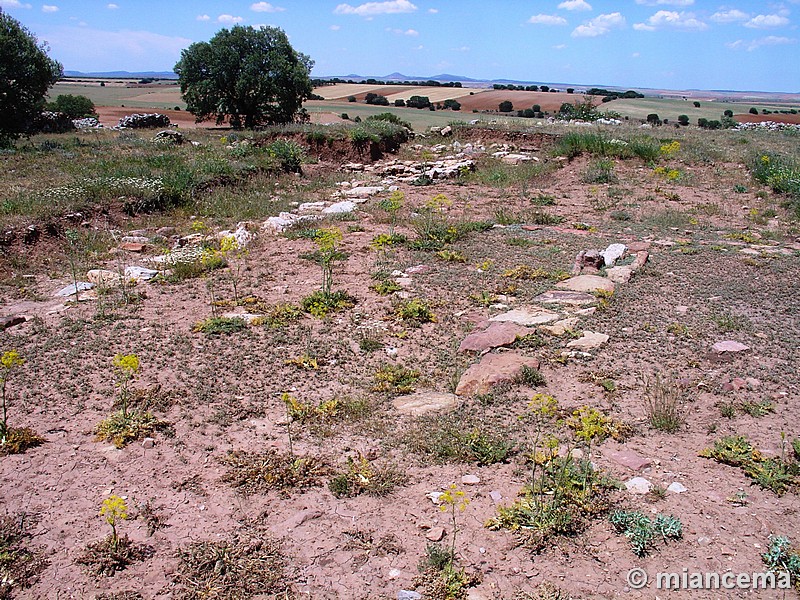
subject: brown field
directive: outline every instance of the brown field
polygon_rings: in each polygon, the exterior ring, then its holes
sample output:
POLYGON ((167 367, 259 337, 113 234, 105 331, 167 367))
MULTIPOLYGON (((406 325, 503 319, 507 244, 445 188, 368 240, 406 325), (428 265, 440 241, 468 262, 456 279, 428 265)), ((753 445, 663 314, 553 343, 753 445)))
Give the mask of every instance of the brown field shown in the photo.
MULTIPOLYGON (((529 108, 538 103, 544 111, 557 111, 563 103, 573 103, 577 101, 583 101, 584 96, 575 94, 542 92, 512 91, 505 90, 488 90, 458 99, 462 106, 462 111, 482 110, 497 110, 500 103, 506 100, 511 101, 516 111, 529 108)), ((595 101, 600 104, 600 98, 595 101)))
POLYGON ((739 122, 752 123, 772 121, 773 122, 783 123, 800 124, 800 114, 787 114, 773 113, 766 115, 755 115, 747 113, 743 114, 736 114, 735 119, 739 122))

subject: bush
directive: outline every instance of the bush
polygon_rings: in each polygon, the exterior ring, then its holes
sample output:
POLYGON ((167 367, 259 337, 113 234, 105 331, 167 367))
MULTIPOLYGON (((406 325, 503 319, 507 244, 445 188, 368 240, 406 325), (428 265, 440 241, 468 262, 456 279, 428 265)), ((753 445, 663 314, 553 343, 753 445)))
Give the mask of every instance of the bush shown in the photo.
POLYGON ((461 104, 454 99, 445 99, 443 106, 446 109, 450 109, 458 112, 461 108, 461 104))
POLYGON ((351 95, 347 97, 347 101, 350 102, 356 102, 357 100, 355 96, 351 95))
POLYGON ((728 109, 724 111, 723 115, 726 117, 732 118, 734 113, 733 112, 732 110, 728 109))
POLYGON ((431 105, 429 98, 426 96, 415 95, 410 97, 406 103, 407 106, 411 108, 417 108, 422 109, 430 107, 431 105))
POLYGON ((541 106, 537 104, 533 104, 531 111, 532 110, 537 113, 541 112, 541 106))
POLYGON ((696 101, 694 101, 693 104, 695 108, 699 108, 701 106, 700 102, 696 101))
POLYGON ((502 112, 507 113, 512 111, 513 109, 513 104, 511 101, 505 100, 499 104, 499 111, 502 112))
POLYGON ((754 107, 752 107, 749 109, 749 113, 751 114, 758 115, 758 109, 754 107))
POLYGON ((678 123, 683 126, 688 126, 689 124, 689 117, 686 115, 679 115, 678 119, 678 123))
POLYGON ((86 96, 66 94, 57 96, 56 100, 47 105, 47 109, 56 112, 60 112, 66 114, 69 118, 74 119, 89 117, 96 117, 95 107, 92 101, 86 96))
POLYGON ((397 107, 405 107, 406 105, 405 101, 402 99, 396 99, 394 105, 397 107))
POLYGON ((661 125, 662 122, 657 113, 651 113, 647 115, 646 121, 651 124, 656 125, 661 125))

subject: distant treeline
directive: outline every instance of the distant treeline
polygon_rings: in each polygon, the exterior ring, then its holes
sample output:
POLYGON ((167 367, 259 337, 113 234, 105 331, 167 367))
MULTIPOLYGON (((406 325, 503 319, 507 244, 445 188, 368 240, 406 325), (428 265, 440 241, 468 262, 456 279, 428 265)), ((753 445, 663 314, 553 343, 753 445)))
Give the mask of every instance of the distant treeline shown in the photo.
POLYGON ((344 83, 353 84, 383 85, 398 86, 414 86, 456 88, 462 88, 462 82, 442 82, 433 80, 421 81, 396 81, 392 80, 388 81, 378 80, 373 78, 358 80, 351 79, 347 80, 339 78, 334 78, 330 79, 312 79, 312 85, 316 87, 320 86, 340 84, 344 83))
MULTIPOLYGON (((591 88, 581 93, 586 95, 603 96, 603 102, 607 102, 619 98, 643 98, 644 95, 633 90, 629 90, 625 92, 613 91, 601 88, 591 88)), ((493 84, 493 90, 499 90, 545 92, 559 92, 562 90, 545 85, 525 85, 503 84, 493 84)), ((575 93, 575 88, 566 88, 566 91, 569 95, 575 93)))

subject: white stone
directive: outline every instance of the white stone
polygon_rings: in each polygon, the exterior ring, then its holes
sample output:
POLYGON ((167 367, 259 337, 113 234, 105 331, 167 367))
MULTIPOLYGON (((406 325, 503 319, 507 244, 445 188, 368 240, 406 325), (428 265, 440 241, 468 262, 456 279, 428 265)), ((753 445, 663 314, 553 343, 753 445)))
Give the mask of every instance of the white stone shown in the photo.
POLYGON ((539 325, 549 323, 560 319, 560 314, 543 308, 535 307, 525 307, 516 309, 491 317, 489 320, 493 322, 510 322, 525 326, 539 325))
POLYGON ((567 347, 576 349, 584 352, 595 349, 608 342, 609 336, 605 334, 588 331, 584 331, 581 338, 568 342, 567 347))
POLYGON ((130 266, 125 268, 125 276, 135 281, 148 281, 158 275, 159 271, 136 266, 130 266))
POLYGON ((688 490, 685 486, 678 482, 673 482, 668 486, 667 491, 678 494, 686 492, 688 490))
POLYGON ((646 479, 641 477, 635 477, 625 482, 625 485, 628 491, 635 494, 645 494, 649 493, 652 488, 652 484, 646 479))
POLYGON ((78 282, 69 285, 55 292, 54 295, 60 297, 65 297, 74 296, 76 292, 82 292, 90 290, 94 288, 96 284, 89 282, 78 282))
POLYGON ((344 214, 352 212, 356 209, 356 204, 351 201, 341 201, 333 204, 322 210, 322 214, 344 214))
POLYGON ((617 260, 622 257, 627 248, 624 244, 616 243, 610 245, 600 253, 604 260, 606 267, 613 267, 617 260))
POLYGON ((481 482, 479 477, 472 474, 468 474, 461 477, 461 483, 465 485, 475 485, 481 482))

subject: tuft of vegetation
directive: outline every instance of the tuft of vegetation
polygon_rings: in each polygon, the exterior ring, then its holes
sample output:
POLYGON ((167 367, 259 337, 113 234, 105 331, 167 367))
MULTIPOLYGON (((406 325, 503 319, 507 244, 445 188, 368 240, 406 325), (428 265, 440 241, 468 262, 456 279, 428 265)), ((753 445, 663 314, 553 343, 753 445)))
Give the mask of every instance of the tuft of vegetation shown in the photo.
POLYGON ((424 416, 419 418, 405 437, 406 442, 413 452, 436 464, 459 462, 487 465, 507 462, 517 449, 517 442, 505 431, 490 429, 486 423, 471 424, 465 423, 462 415, 452 414, 448 415, 424 416))
POLYGON ((411 327, 419 327, 425 323, 436 322, 436 316, 426 302, 420 299, 415 298, 401 301, 394 307, 394 312, 397 317, 407 325, 411 327))
POLYGON ((642 557, 653 551, 656 542, 661 541, 678 540, 682 538, 683 528, 681 521, 676 517, 659 514, 652 520, 641 512, 635 511, 615 511, 609 517, 610 522, 617 532, 627 537, 636 556, 642 557))
POLYGON ((247 323, 242 317, 210 317, 194 324, 191 331, 198 333, 203 333, 209 336, 229 335, 247 329, 247 323))
POLYGON ((773 573, 787 573, 790 579, 790 583, 800 591, 800 551, 791 547, 791 543, 789 538, 785 536, 772 536, 771 534, 766 552, 762 555, 762 559, 766 567, 773 573))
POLYGON ((790 490, 796 489, 800 484, 800 463, 793 457, 766 457, 751 444, 745 436, 728 436, 717 440, 712 448, 707 448, 700 453, 701 457, 713 459, 721 463, 741 468, 746 476, 751 479, 762 488, 771 490, 779 496, 790 490))
POLYGON ((516 379, 517 383, 530 387, 540 387, 546 385, 546 380, 543 374, 536 368, 523 364, 516 379))
POLYGON ((374 378, 375 384, 372 389, 375 391, 388 393, 392 395, 396 395, 407 394, 413 392, 420 377, 420 373, 400 365, 387 364, 379 368, 375 373, 374 378))
POLYGON ((685 412, 681 404, 683 392, 676 382, 666 380, 658 374, 644 379, 644 395, 645 413, 648 421, 653 428, 666 433, 673 433, 681 429, 685 422, 685 412))
POLYGON ((378 496, 384 496, 392 492, 395 487, 405 484, 406 475, 394 465, 376 466, 360 454, 357 459, 349 457, 344 471, 337 474, 330 480, 328 486, 330 490, 336 498, 353 497, 363 494, 378 496))
POLYGON ((32 516, 26 513, 0 515, 0 598, 4 600, 14 598, 16 593, 29 587, 34 583, 37 576, 49 563, 43 551, 31 545, 32 535, 31 530, 36 521, 32 516))
POLYGON ((265 531, 248 528, 234 534, 231 539, 225 540, 196 542, 178 551, 178 565, 174 574, 175 596, 178 600, 194 600, 201 598, 220 600, 242 600, 259 596, 278 598, 289 598, 293 596, 290 581, 286 571, 288 559, 284 553, 280 542, 265 531))
POLYGON ((329 473, 329 469, 323 461, 314 456, 298 456, 291 452, 283 452, 273 449, 267 449, 260 452, 230 451, 222 462, 229 468, 221 479, 246 494, 256 494, 276 490, 304 489, 319 486, 322 478, 329 473))
POLYGON ((353 307, 356 303, 356 299, 345 291, 341 290, 326 292, 322 290, 318 290, 301 300, 301 305, 304 311, 318 318, 325 318, 329 313, 342 311, 353 307))
POLYGON ((156 431, 168 425, 151 414, 152 413, 135 410, 125 412, 120 410, 100 422, 96 427, 94 432, 98 441, 108 441, 118 448, 122 448, 129 443, 150 436, 156 431))

